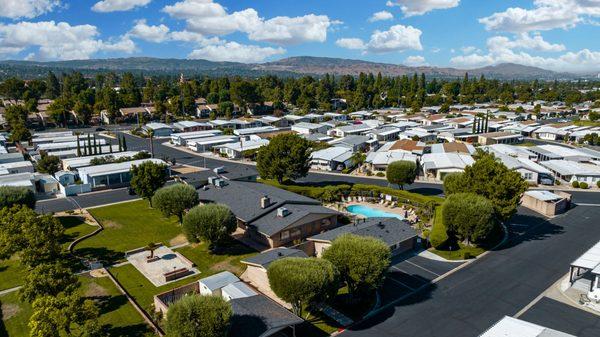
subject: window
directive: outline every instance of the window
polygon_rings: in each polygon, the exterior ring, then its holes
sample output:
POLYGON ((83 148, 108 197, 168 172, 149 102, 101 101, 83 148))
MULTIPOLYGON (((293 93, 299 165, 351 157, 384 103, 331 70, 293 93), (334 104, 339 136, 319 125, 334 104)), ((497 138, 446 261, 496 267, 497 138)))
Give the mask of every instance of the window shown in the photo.
POLYGON ((523 173, 523 178, 526 180, 532 180, 533 176, 533 174, 529 172, 527 173, 523 173))
POLYGON ((289 231, 284 231, 280 233, 281 237, 281 240, 285 240, 289 239, 289 231))
POLYGON ((291 231, 291 236, 294 237, 300 237, 301 235, 301 230, 296 228, 291 231))

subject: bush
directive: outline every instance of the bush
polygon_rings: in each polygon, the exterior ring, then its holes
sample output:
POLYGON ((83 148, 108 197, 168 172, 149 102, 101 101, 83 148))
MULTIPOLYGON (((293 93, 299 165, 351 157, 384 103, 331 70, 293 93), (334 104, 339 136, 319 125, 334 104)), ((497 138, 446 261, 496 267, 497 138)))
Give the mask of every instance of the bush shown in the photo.
POLYGON ((376 175, 378 177, 385 177, 385 173, 381 172, 377 172, 376 175))
POLYGON ((199 242, 203 240, 208 242, 210 250, 214 250, 218 244, 236 229, 237 221, 235 216, 228 207, 222 204, 207 204, 194 207, 186 214, 183 220, 183 231, 189 241, 193 243, 199 242))
POLYGON ((227 337, 231 318, 233 314, 231 305, 219 296, 211 296, 191 295, 185 296, 170 306, 167 315, 166 329, 169 336, 178 337, 199 336, 227 337))
POLYGON ((557 179, 555 181, 555 185, 559 186, 560 184, 561 186, 561 181, 557 179))
POLYGON ((579 184, 579 188, 583 189, 587 189, 589 186, 586 182, 582 182, 580 183, 579 184))
POLYGON ((571 185, 572 185, 573 188, 578 188, 580 187, 580 183, 577 181, 573 181, 571 185))
POLYGON ((36 201, 35 197, 34 192, 29 189, 25 187, 5 186, 0 186, 0 209, 6 207, 10 208, 14 205, 24 205, 32 209, 36 208, 35 207, 36 201))
POLYGON ((387 181, 392 184, 397 184, 402 189, 404 185, 410 184, 414 183, 417 173, 417 167, 416 163, 409 161, 397 161, 389 164, 386 171, 387 181))
POLYGON ((599 189, 600 187, 600 181, 596 181, 598 182, 596 184, 599 189))
POLYGON ((189 209, 198 204, 199 200, 197 192, 192 186, 183 184, 176 184, 164 187, 163 187, 156 191, 156 192, 152 198, 152 204, 162 212, 166 216, 177 216, 181 225, 183 221, 183 215, 186 209, 189 209))

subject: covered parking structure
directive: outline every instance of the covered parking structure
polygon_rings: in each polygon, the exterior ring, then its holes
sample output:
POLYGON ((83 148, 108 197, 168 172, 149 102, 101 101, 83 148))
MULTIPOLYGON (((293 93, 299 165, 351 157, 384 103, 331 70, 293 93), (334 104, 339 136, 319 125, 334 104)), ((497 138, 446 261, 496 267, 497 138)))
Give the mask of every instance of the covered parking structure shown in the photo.
POLYGON ((600 242, 598 242, 573 262, 570 264, 569 281, 571 286, 580 290, 588 290, 588 297, 597 299, 600 298, 600 242))

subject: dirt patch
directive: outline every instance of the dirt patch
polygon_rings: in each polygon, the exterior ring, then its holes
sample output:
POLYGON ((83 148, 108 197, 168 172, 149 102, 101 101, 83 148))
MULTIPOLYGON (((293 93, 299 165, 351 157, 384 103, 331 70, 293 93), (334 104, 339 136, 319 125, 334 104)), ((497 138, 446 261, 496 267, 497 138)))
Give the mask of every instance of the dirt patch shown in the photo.
POLYGON ((103 287, 95 283, 90 283, 87 288, 84 295, 86 297, 101 297, 108 296, 110 295, 108 291, 103 287))
POLYGON ((183 234, 179 234, 174 238, 169 241, 169 246, 172 246, 184 244, 188 242, 186 236, 183 234))
POLYGON ((178 165, 173 167, 172 166, 171 170, 179 174, 185 174, 199 172, 203 170, 203 169, 197 167, 189 166, 178 165))
POLYGON ((239 275, 242 271, 241 269, 233 265, 227 260, 215 264, 210 267, 211 270, 218 271, 229 271, 235 274, 239 275))
POLYGON ((21 309, 18 305, 9 303, 5 304, 4 303, 1 305, 2 317, 3 320, 7 320, 17 315, 21 310, 21 309))
POLYGON ((122 228, 122 225, 117 222, 111 221, 112 220, 108 220, 103 222, 103 226, 108 229, 118 229, 122 228))
POLYGON ((90 276, 97 278, 103 277, 107 277, 108 275, 104 269, 97 269, 90 271, 90 276))

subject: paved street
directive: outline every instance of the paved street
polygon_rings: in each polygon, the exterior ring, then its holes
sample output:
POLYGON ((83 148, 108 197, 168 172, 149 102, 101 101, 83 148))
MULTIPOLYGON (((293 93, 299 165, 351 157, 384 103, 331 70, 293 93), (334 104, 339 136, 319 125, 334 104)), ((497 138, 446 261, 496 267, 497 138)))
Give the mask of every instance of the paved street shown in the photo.
POLYGON ((519 318, 530 322, 538 324, 580 337, 591 337, 600 336, 600 321, 599 317, 593 314, 573 307, 550 298, 544 297, 519 318))
MULTIPOLYGON (((342 336, 371 336, 375 337, 398 336, 477 336, 505 315, 514 315, 567 272, 569 263, 600 239, 600 226, 591 226, 600 215, 600 207, 584 207, 580 206, 573 209, 566 215, 547 221, 529 211, 521 209, 514 222, 519 224, 518 229, 504 246, 467 266, 425 290, 394 305, 374 317, 342 334, 342 336)), ((561 325, 553 328, 561 330, 561 325)))

